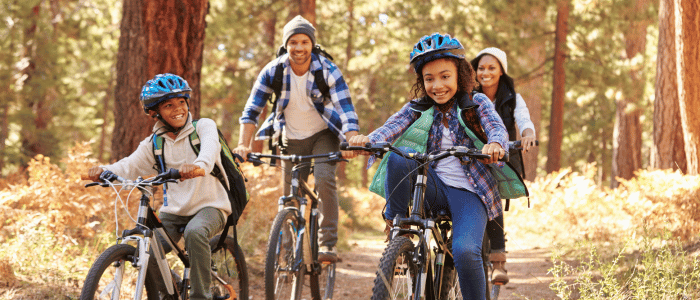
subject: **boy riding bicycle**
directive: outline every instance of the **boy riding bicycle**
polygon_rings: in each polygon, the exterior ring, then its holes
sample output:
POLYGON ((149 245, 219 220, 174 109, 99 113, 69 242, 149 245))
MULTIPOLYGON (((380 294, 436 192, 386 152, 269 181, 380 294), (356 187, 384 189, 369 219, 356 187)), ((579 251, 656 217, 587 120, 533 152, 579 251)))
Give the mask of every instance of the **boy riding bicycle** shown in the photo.
MULTIPOLYGON (((210 285, 211 251, 209 241, 219 232, 223 230, 227 216, 232 212, 226 189, 217 178, 210 174, 216 165, 224 173, 220 155, 221 148, 216 124, 210 119, 200 119, 195 129, 192 123, 188 100, 191 89, 186 81, 179 76, 165 73, 157 75, 146 83, 141 92, 140 101, 146 113, 157 121, 153 129, 154 134, 165 136, 162 149, 164 161, 156 162, 152 135, 143 140, 132 154, 111 165, 91 167, 88 172, 91 180, 96 181, 101 177, 108 177, 111 171, 127 179, 132 179, 158 171, 157 164, 162 164, 163 169, 170 168, 178 169, 183 177, 188 177, 195 170, 200 168, 205 170, 206 175, 169 185, 164 185, 164 203, 159 212, 159 216, 168 234, 176 240, 184 236, 185 245, 191 260, 190 276, 191 280, 190 299, 211 299, 210 285), (189 136, 196 129, 201 142, 201 152, 197 155, 191 148, 189 136), (184 227, 184 232, 179 231, 184 227)), ((149 270, 156 267, 152 259, 149 264, 149 270)), ((170 250, 167 242, 163 242, 166 252, 170 250)), ((159 277, 156 282, 163 281, 159 277)))

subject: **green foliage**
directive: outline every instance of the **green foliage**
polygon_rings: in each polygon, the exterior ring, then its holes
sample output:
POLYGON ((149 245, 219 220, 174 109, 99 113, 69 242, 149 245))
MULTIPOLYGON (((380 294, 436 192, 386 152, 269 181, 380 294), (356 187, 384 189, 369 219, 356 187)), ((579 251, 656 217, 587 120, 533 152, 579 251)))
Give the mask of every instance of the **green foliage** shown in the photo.
POLYGON ((700 259, 694 255, 690 255, 683 250, 681 243, 673 240, 668 236, 652 238, 646 235, 640 244, 636 244, 635 239, 631 240, 612 257, 605 257, 599 253, 596 247, 589 243, 581 243, 576 246, 581 250, 587 250, 587 254, 580 257, 575 260, 579 264, 575 267, 565 261, 561 253, 555 252, 552 257, 555 266, 549 270, 555 279, 550 286, 561 299, 696 299, 700 294, 700 259), (639 246, 639 250, 632 253, 625 253, 630 247, 635 248, 639 246))

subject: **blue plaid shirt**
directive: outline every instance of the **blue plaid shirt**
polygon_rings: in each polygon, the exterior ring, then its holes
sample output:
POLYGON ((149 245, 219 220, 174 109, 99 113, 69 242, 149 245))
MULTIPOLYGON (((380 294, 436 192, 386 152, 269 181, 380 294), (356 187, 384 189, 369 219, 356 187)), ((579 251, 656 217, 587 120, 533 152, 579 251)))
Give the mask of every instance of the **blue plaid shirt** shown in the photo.
MULTIPOLYGON (((476 160, 466 158, 462 163, 462 168, 471 184, 476 188, 477 193, 487 209, 489 219, 493 219, 502 213, 502 207, 496 181, 491 174, 487 166, 476 160)), ((457 100, 447 114, 443 114, 439 109, 434 109, 433 122, 429 132, 427 149, 428 153, 441 149, 442 135, 441 125, 443 117, 447 117, 450 137, 454 145, 461 145, 473 148, 476 147, 459 122, 457 114, 457 100)), ((492 102, 484 94, 478 93, 471 99, 479 106, 475 108, 483 129, 488 139, 488 143, 497 142, 507 151, 508 133, 492 102)), ((420 117, 420 113, 414 109, 414 104, 409 102, 387 120, 385 124, 368 135, 371 143, 384 142, 394 142, 420 117)), ((373 156, 369 158, 369 167, 373 164, 376 158, 373 156)), ((504 165, 500 161, 499 166, 504 165)))
MULTIPOLYGON (((316 109, 333 133, 337 135, 340 141, 345 141, 344 134, 350 131, 359 131, 358 118, 351 100, 349 90, 338 67, 325 57, 312 53, 311 57, 310 72, 307 83, 307 94, 311 99, 316 109), (314 72, 322 72, 329 89, 330 99, 324 97, 314 81, 314 72)), ((285 125, 284 110, 288 104, 290 97, 291 75, 292 71, 287 54, 285 54, 267 64, 257 78, 239 121, 240 124, 257 124, 259 116, 266 104, 266 99, 274 93, 271 87, 277 65, 282 61, 284 66, 281 94, 275 112, 271 112, 256 134, 256 140, 263 140, 268 139, 275 133, 279 134, 285 125)))

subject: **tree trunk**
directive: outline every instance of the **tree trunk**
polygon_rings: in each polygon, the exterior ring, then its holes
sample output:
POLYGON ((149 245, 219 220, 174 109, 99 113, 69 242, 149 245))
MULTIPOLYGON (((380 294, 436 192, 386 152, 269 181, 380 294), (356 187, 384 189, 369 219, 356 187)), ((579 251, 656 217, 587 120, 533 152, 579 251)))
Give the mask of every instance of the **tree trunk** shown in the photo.
POLYGON ((555 46, 553 76, 553 82, 552 101, 549 131, 546 172, 549 173, 559 170, 561 158, 561 147, 563 136, 563 122, 565 89, 565 73, 564 64, 566 56, 566 42, 568 31, 568 21, 570 8, 570 4, 568 0, 559 0, 557 6, 557 19, 555 35, 555 46))
POLYGON ((687 170, 681 121, 678 98, 678 91, 676 75, 675 24, 674 0, 661 0, 659 6, 659 34, 655 89, 653 143, 650 164, 652 168, 680 170, 685 173, 687 170))
POLYGON ((700 119, 697 115, 700 110, 700 50, 697 46, 697 42, 700 38, 700 17, 697 13, 700 9, 700 4, 695 0, 675 0, 676 56, 676 62, 679 96, 679 106, 682 123, 687 164, 687 173, 693 175, 700 175, 700 119))
POLYGON ((300 13, 298 13, 316 27, 316 1, 314 0, 299 0, 299 9, 300 13))
POLYGON ((192 89, 189 105, 193 118, 199 118, 200 102, 200 84, 203 50, 203 44, 206 24, 205 17, 208 11, 208 2, 204 0, 187 0, 179 1, 157 0, 147 1, 125 0, 123 4, 123 14, 117 61, 117 81, 115 89, 115 117, 115 127, 112 139, 112 160, 118 160, 132 153, 141 141, 152 132, 154 121, 145 116, 139 98, 142 86, 157 74, 172 73, 180 76, 187 80, 192 89))
MULTIPOLYGON (((527 74, 533 74, 522 79, 516 78, 516 92, 520 93, 525 101, 529 111, 531 120, 535 127, 536 136, 543 137, 541 132, 542 108, 541 98, 544 85, 543 71, 546 59, 546 51, 544 42, 530 42, 525 52, 528 55, 521 55, 511 58, 512 61, 517 61, 520 66, 539 66, 534 69, 528 69, 527 74)), ((539 147, 535 147, 526 153, 522 153, 523 159, 525 178, 530 181, 536 180, 538 164, 539 147)), ((533 8, 529 14, 521 16, 526 23, 537 24, 541 27, 545 27, 545 5, 540 5, 533 8)), ((533 41, 538 32, 530 32, 527 38, 533 41)))
MULTIPOLYGON (((642 137, 640 119, 641 111, 639 107, 643 94, 645 83, 642 68, 640 64, 632 67, 628 74, 631 80, 631 84, 624 92, 624 99, 618 100, 616 104, 616 119, 614 133, 611 187, 615 188, 618 184, 616 178, 630 179, 634 177, 634 172, 642 167, 641 153, 642 137)), ((631 61, 638 55, 643 55, 646 47, 646 29, 648 25, 647 21, 634 20, 643 13, 648 6, 648 0, 636 0, 634 8, 628 17, 631 21, 624 35, 625 39, 627 60, 631 61)))
MULTIPOLYGON (((0 123, 0 178, 2 178, 2 172, 4 168, 5 164, 5 160, 7 156, 6 153, 6 148, 5 144, 8 137, 9 125, 8 116, 9 118, 9 105, 10 99, 6 99, 0 107, 1 112, 0 123)), ((6 97, 9 98, 11 94, 9 93, 2 97, 6 97)))

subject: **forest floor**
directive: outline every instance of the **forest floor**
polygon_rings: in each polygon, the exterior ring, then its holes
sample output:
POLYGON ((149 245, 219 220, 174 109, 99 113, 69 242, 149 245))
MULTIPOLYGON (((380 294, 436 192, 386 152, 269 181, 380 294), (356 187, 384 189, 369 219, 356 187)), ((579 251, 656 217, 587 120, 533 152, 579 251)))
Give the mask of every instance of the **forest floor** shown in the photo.
MULTIPOLYGON (((361 235, 355 234, 349 242, 350 249, 340 251, 339 255, 342 261, 337 264, 335 289, 333 299, 343 300, 348 299, 370 299, 372 295, 372 289, 379 261, 386 245, 383 232, 366 232, 361 235)), ((549 248, 528 247, 509 251, 506 267, 509 273, 510 281, 501 291, 499 299, 557 299, 556 295, 548 287, 553 278, 548 272, 552 265, 549 248)), ((256 267, 249 264, 249 271, 252 275, 250 287, 252 299, 263 299, 262 268, 256 267)))

